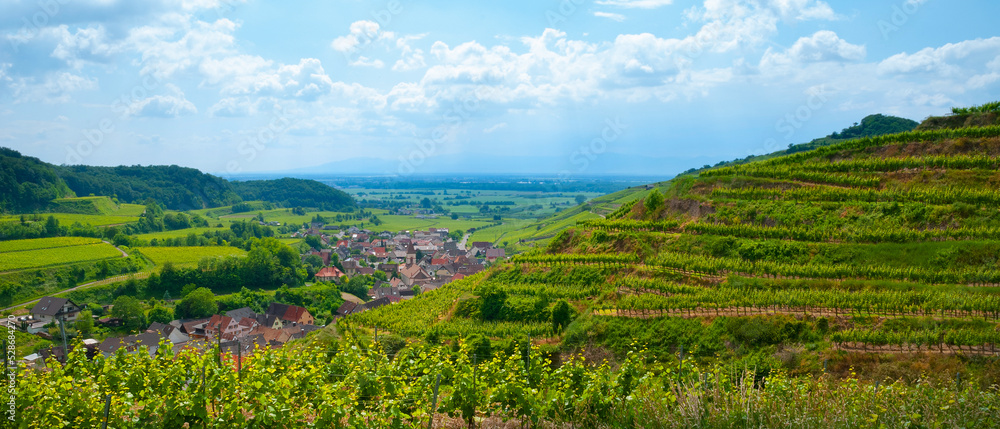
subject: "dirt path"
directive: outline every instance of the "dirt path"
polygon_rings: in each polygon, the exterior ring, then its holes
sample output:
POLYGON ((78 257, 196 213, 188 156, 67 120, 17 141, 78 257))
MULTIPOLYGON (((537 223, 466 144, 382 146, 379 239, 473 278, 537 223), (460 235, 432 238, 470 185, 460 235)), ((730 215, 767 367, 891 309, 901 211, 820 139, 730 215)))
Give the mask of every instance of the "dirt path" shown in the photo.
MULTIPOLYGON (((90 287, 113 283, 127 280, 130 278, 143 279, 149 277, 150 272, 143 272, 121 275, 91 282, 71 288, 54 292, 48 295, 49 296, 76 291, 90 287)), ((27 305, 31 305, 37 303, 42 298, 38 298, 30 301, 24 302, 5 308, 1 311, 9 311, 16 308, 27 305)))
POLYGON ((116 248, 125 258, 129 257, 129 254, 124 251, 111 243, 106 241, 102 241, 105 243, 111 245, 111 246, 116 248))

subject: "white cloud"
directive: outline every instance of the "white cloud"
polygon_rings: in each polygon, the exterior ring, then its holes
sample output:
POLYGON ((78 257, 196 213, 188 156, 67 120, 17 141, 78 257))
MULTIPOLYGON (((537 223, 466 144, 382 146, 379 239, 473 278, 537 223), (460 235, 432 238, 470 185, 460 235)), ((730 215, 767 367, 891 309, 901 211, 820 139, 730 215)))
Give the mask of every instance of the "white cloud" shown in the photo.
POLYGON ((673 0, 597 0, 596 4, 626 8, 652 9, 673 4, 673 0))
POLYGON ((98 85, 97 79, 90 78, 67 72, 47 74, 40 83, 33 77, 16 79, 10 84, 15 102, 19 103, 28 102, 64 103, 69 101, 71 92, 96 89, 98 85))
POLYGON ((594 16, 604 18, 610 19, 619 22, 623 22, 627 19, 624 15, 616 13, 605 12, 599 11, 594 12, 594 16))
POLYGON ((138 101, 133 105, 130 113, 132 116, 145 117, 172 118, 197 113, 197 108, 189 101, 185 97, 183 92, 177 86, 170 84, 166 84, 169 95, 157 95, 138 101))
POLYGON ((817 0, 771 0, 772 7, 776 8, 780 16, 785 19, 792 19, 801 21, 806 20, 834 20, 838 18, 836 14, 830 6, 825 2, 817 0))
POLYGON ((131 30, 127 40, 129 47, 140 54, 142 58, 136 62, 142 66, 141 73, 152 74, 162 78, 168 78, 178 73, 200 66, 205 61, 230 57, 236 55, 234 32, 237 28, 237 24, 227 19, 221 19, 211 23, 200 21, 191 22, 183 21, 181 27, 157 26, 145 26, 131 30))
POLYGON ((208 110, 212 115, 218 117, 246 117, 255 115, 258 111, 257 107, 257 103, 252 102, 248 97, 228 97, 220 100, 208 110))
POLYGON ((427 34, 412 35, 401 37, 396 40, 396 46, 401 52, 401 57, 393 66, 393 71, 410 71, 418 69, 425 68, 426 64, 423 50, 412 47, 411 42, 422 39, 427 34))
POLYGON ((882 74, 904 74, 927 73, 944 77, 962 75, 967 73, 970 67, 979 66, 986 64, 1000 56, 1000 37, 994 37, 989 39, 981 39, 969 40, 957 43, 950 43, 937 48, 926 48, 912 54, 901 53, 888 58, 879 64, 878 71, 882 74))
POLYGON ((373 21, 361 20, 351 24, 349 28, 349 34, 338 37, 331 42, 331 47, 335 50, 342 53, 348 54, 356 52, 359 47, 365 46, 381 40, 393 40, 395 37, 394 33, 381 31, 379 24, 373 21))
POLYGON ((359 56, 357 59, 349 63, 349 65, 354 66, 367 67, 380 68, 384 68, 384 62, 380 60, 376 59, 372 59, 364 56, 359 56))
POLYGON ((834 32, 827 30, 821 30, 809 37, 803 37, 799 39, 788 49, 784 52, 775 52, 770 49, 765 53, 761 61, 761 69, 772 69, 785 66, 800 64, 827 62, 846 63, 862 61, 866 55, 866 48, 862 45, 854 45, 842 39, 834 32))

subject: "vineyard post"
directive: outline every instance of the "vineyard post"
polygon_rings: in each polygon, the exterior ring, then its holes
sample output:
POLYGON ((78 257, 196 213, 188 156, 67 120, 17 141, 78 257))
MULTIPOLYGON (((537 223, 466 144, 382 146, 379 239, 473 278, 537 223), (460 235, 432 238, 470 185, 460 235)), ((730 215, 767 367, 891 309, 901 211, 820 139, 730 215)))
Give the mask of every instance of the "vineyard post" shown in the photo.
POLYGON ((478 400, 477 376, 478 362, 478 358, 477 354, 473 354, 473 388, 474 400, 472 406, 472 417, 470 421, 471 427, 475 428, 475 416, 476 412, 475 410, 478 400))
POLYGON ((237 361, 238 379, 241 383, 242 377, 241 379, 242 373, 241 375, 242 363, 242 350, 243 346, 241 342, 237 339, 237 361))
POLYGON ((66 334, 64 320, 65 322, 65 316, 59 318, 60 325, 60 329, 63 341, 63 364, 68 360, 68 356, 69 350, 68 350, 66 334))
POLYGON ((112 395, 108 394, 106 397, 106 402, 104 412, 104 420, 102 425, 102 429, 106 429, 108 424, 109 415, 111 400, 112 395))
POLYGON ((218 351, 217 349, 218 357, 218 362, 220 367, 221 367, 222 353, 221 344, 222 332, 221 321, 217 326, 217 343, 218 351))
POLYGON ((678 385, 680 384, 681 380, 681 373, 683 369, 683 344, 680 345, 679 356, 679 364, 677 378, 678 385))
POLYGON ((429 413, 430 415, 430 420, 428 425, 428 429, 433 429, 434 415, 437 408, 438 395, 440 383, 441 375, 437 373, 435 386, 433 391, 433 395, 432 406, 429 413))

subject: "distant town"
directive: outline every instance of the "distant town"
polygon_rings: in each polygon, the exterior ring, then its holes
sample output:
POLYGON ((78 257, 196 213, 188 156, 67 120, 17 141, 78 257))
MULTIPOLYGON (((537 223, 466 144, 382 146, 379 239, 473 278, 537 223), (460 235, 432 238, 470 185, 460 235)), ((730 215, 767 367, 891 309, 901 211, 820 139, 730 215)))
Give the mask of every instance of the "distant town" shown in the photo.
MULTIPOLYGON (((334 319, 400 302, 482 271, 497 261, 506 258, 505 250, 487 242, 467 243, 470 233, 455 241, 448 228, 433 228, 395 233, 351 227, 345 230, 319 222, 313 222, 300 231, 292 234, 292 238, 318 238, 322 249, 310 248, 299 256, 306 263, 320 259, 323 265, 314 275, 314 281, 340 284, 357 276, 370 276, 376 279, 364 298, 350 296, 335 312, 334 319)), ((90 358, 99 354, 110 356, 122 348, 127 353, 147 353, 152 356, 162 347, 170 347, 173 354, 188 350, 203 352, 218 346, 223 353, 235 356, 251 356, 258 350, 281 347, 286 343, 322 328, 316 325, 314 316, 304 307, 272 302, 262 314, 245 307, 198 319, 174 319, 168 323, 152 322, 142 333, 102 339, 84 338, 82 342, 90 358)), ((64 336, 66 323, 77 323, 87 304, 48 295, 31 308, 29 315, 18 318, 25 331, 60 343, 62 339, 49 333, 51 328, 60 324, 64 336)), ((22 360, 32 366, 45 366, 48 359, 65 362, 65 346, 59 345, 25 356, 22 360)), ((92 316, 96 325, 111 328, 122 327, 123 320, 112 317, 92 316)), ((103 314, 111 314, 113 305, 100 306, 103 314)), ((282 226, 277 222, 259 221, 262 226, 282 226)))

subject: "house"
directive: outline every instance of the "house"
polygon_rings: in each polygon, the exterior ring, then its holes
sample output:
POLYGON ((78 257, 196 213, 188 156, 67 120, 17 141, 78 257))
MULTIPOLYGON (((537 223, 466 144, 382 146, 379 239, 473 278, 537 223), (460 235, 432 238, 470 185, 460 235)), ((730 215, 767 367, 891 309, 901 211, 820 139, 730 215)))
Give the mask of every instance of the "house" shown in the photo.
POLYGON ((368 267, 358 267, 356 271, 357 275, 366 275, 370 276, 375 274, 375 269, 368 267))
POLYGON ((269 347, 269 343, 263 334, 256 334, 247 336, 229 341, 220 343, 220 349, 222 353, 229 354, 234 357, 239 356, 245 357, 253 355, 255 350, 262 350, 269 347))
POLYGON ((401 278, 406 286, 410 286, 431 280, 431 277, 425 272, 423 268, 415 264, 408 264, 402 267, 401 267, 399 271, 401 278))
POLYGON ((261 314, 257 314, 255 319, 257 326, 261 326, 266 327, 273 329, 281 329, 284 325, 283 321, 279 318, 273 315, 261 314))
POLYGON ((303 307, 285 304, 276 303, 272 303, 266 312, 266 314, 274 316, 282 320, 282 321, 305 325, 310 325, 314 324, 314 317, 303 307))
POLYGON ((315 274, 315 280, 323 282, 332 282, 339 281, 342 276, 345 274, 335 267, 325 267, 315 274))
POLYGON ((141 334, 122 337, 113 337, 107 338, 99 344, 97 348, 101 354, 108 358, 120 349, 124 349, 126 353, 146 352, 152 357, 159 348, 160 340, 164 338, 158 333, 145 332, 141 334))
POLYGON ((505 249, 497 249, 486 249, 486 259, 491 262, 495 262, 498 259, 505 259, 505 249))
POLYGON ((472 243, 472 247, 476 249, 481 249, 483 250, 488 249, 493 247, 492 243, 488 242, 477 241, 472 243))
POLYGON ((209 321, 209 319, 195 319, 197 320, 192 320, 181 322, 181 331, 187 335, 192 339, 201 339, 208 338, 204 328, 209 321))
POLYGON ((78 313, 83 309, 67 298, 44 297, 30 310, 30 314, 37 320, 44 321, 46 324, 61 319, 68 322, 76 320, 78 313))
POLYGON ((384 264, 379 264, 377 269, 382 272, 386 273, 387 277, 391 277, 398 272, 399 266, 398 264, 394 264, 382 263, 384 264))
POLYGON ((237 309, 228 311, 224 315, 231 317, 239 323, 245 318, 255 318, 256 314, 253 310, 248 307, 245 307, 237 309))
POLYGON ((190 338, 190 337, 173 326, 157 322, 154 322, 147 328, 146 333, 151 333, 158 334, 162 337, 166 338, 173 344, 177 344, 187 342, 190 338))
POLYGON ((364 307, 354 302, 350 301, 346 301, 337 309, 336 314, 341 317, 364 311, 364 307))
POLYGON ((383 298, 387 298, 393 303, 401 301, 400 289, 387 286, 382 286, 380 287, 374 287, 371 291, 370 295, 375 299, 383 298))
POLYGON ((232 317, 221 315, 213 315, 211 319, 205 324, 204 329, 205 335, 210 338, 214 338, 220 335, 224 337, 228 335, 237 336, 245 332, 236 321, 232 317))
POLYGON ((390 305, 391 301, 387 298, 383 297, 378 299, 373 300, 365 304, 364 305, 365 310, 372 310, 386 305, 390 305))

